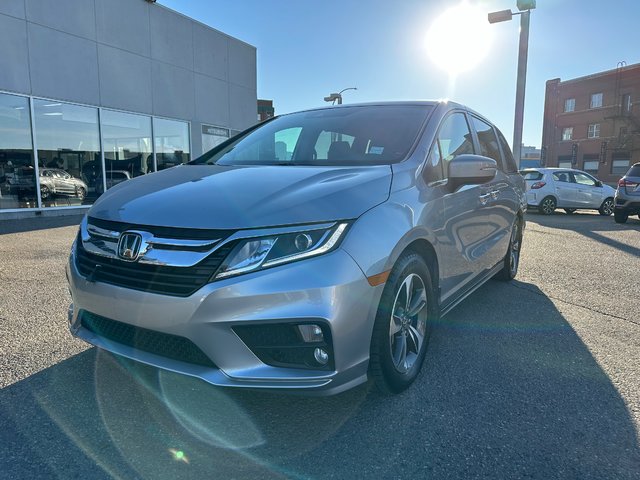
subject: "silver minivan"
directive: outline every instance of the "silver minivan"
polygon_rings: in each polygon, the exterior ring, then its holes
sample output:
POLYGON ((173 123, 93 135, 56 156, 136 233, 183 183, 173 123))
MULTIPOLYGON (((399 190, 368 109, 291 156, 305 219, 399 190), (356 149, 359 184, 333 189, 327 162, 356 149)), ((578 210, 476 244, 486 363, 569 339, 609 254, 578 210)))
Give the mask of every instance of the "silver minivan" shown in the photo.
POLYGON ((199 378, 214 385, 304 391, 311 394, 335 394, 371 379, 385 392, 401 392, 415 380, 423 364, 432 325, 491 277, 511 280, 517 274, 526 208, 525 187, 504 136, 486 118, 453 102, 396 102, 324 108, 279 116, 242 132, 192 162, 115 185, 99 198, 82 221, 67 268, 73 303, 68 312, 71 333, 105 350, 155 366, 199 378))

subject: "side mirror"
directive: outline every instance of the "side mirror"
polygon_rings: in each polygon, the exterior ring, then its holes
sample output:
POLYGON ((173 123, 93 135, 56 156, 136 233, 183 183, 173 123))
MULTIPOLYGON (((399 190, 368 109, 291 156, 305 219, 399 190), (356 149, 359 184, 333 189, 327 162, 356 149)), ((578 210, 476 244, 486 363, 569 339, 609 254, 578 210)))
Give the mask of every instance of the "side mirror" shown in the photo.
POLYGON ((497 165, 496 161, 490 158, 478 155, 464 154, 453 159, 449 164, 449 170, 448 181, 452 191, 454 191, 459 187, 465 185, 473 185, 486 183, 494 179, 497 171, 497 165))
POLYGON ((603 183, 601 181, 597 180, 596 181, 595 186, 598 187, 602 187, 603 185, 603 183))

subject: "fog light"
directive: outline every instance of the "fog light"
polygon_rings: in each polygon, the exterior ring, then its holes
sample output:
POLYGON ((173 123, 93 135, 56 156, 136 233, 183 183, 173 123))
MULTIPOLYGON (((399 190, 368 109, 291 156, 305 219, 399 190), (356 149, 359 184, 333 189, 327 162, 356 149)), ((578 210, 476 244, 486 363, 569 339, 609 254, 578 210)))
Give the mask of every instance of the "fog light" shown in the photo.
POLYGON ((309 325, 298 325, 298 328, 304 341, 308 343, 319 342, 323 342, 324 338, 321 328, 318 325, 313 324, 309 325))
POLYGON ((329 357, 328 353, 324 350, 320 348, 316 348, 314 351, 314 357, 317 362, 321 365, 326 365, 329 359, 329 357))

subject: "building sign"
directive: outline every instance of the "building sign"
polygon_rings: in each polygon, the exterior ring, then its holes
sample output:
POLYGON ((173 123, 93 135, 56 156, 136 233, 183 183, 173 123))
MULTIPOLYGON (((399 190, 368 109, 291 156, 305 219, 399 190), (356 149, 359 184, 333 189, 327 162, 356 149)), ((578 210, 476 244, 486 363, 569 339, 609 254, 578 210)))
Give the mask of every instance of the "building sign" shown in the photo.
POLYGON ((577 143, 573 143, 572 147, 571 156, 571 162, 572 166, 576 166, 577 164, 577 159, 578 145, 577 143))
POLYGON ((602 164, 606 163, 606 157, 608 141, 603 141, 601 142, 600 161, 602 164))
POLYGON ((202 124, 202 148, 204 153, 208 151, 227 140, 230 135, 229 129, 202 124))

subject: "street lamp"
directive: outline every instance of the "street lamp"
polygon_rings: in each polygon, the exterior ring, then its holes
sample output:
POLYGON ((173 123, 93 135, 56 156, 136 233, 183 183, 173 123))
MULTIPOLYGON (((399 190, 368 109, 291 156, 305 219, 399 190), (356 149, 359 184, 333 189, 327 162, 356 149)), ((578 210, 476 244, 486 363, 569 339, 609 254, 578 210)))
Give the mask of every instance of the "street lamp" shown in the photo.
POLYGON ((523 124, 526 76, 530 19, 530 10, 535 9, 536 5, 536 0, 517 0, 517 5, 519 12, 514 13, 509 10, 505 10, 489 13, 488 18, 489 23, 496 23, 511 20, 513 15, 521 15, 518 62, 517 81, 515 110, 514 123, 514 130, 513 151, 516 162, 519 168, 520 164, 523 124))
POLYGON ((343 104, 342 103, 342 93, 349 90, 357 90, 357 88, 355 87, 350 87, 344 89, 337 93, 331 93, 328 97, 324 97, 324 101, 329 102, 335 103, 336 99, 339 105, 343 104))

